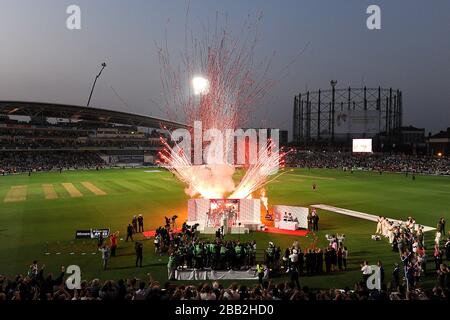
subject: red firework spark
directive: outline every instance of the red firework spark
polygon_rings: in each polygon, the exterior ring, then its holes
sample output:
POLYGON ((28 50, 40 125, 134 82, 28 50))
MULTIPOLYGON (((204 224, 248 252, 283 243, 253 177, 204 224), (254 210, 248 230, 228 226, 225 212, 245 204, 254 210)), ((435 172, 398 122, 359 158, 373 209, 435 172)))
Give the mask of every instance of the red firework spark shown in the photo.
MULTIPOLYGON (((160 72, 163 91, 164 107, 169 119, 176 121, 182 121, 191 126, 196 121, 202 121, 203 129, 213 128, 220 129, 232 129, 247 124, 252 110, 261 100, 273 85, 274 81, 266 79, 271 63, 255 63, 255 52, 259 37, 258 26, 261 21, 262 15, 258 15, 254 21, 248 18, 241 27, 238 35, 233 35, 227 22, 222 23, 217 13, 214 28, 207 27, 201 38, 195 37, 193 30, 189 32, 188 23, 186 23, 185 44, 185 51, 182 57, 182 62, 176 67, 172 66, 166 38, 165 48, 160 47, 158 51, 161 68, 160 72), (194 95, 191 85, 192 78, 199 75, 207 79, 209 83, 209 93, 200 97, 194 95)), ((187 8, 187 18, 189 15, 189 8, 187 8)))
MULTIPOLYGON (((166 37, 166 46, 158 50, 161 69, 160 73, 163 91, 164 105, 168 118, 175 121, 181 121, 193 127, 194 121, 201 121, 203 131, 214 128, 223 131, 227 129, 235 129, 246 124, 252 111, 273 85, 273 81, 266 78, 271 64, 255 63, 255 52, 259 36, 258 27, 262 17, 260 13, 253 22, 249 17, 242 26, 237 36, 231 32, 227 22, 222 25, 217 13, 214 28, 205 28, 202 38, 194 37, 194 32, 190 32, 186 22, 185 49, 180 65, 176 67, 172 66, 166 37), (207 80, 209 86, 206 94, 194 95, 191 85, 192 79, 198 75, 207 80)), ((264 186, 276 168, 282 165, 284 153, 274 153, 271 141, 266 150, 261 151, 257 164, 249 166, 240 184, 236 188, 232 179, 234 168, 226 168, 222 165, 209 167, 193 166, 189 155, 174 152, 168 141, 162 140, 165 147, 160 154, 160 158, 167 168, 189 186, 186 191, 190 196, 199 195, 206 197, 225 197, 227 193, 240 198, 251 197, 251 194, 264 186)))

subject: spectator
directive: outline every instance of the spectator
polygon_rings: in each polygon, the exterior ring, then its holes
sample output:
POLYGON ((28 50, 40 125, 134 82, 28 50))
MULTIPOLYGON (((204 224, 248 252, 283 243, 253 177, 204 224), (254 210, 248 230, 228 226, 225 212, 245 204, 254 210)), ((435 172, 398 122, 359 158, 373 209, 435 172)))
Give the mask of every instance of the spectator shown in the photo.
POLYGON ((137 268, 138 266, 142 268, 143 254, 143 244, 140 242, 136 242, 135 244, 136 262, 135 264, 137 268))
POLYGON ((132 242, 134 241, 133 238, 133 227, 130 223, 127 228, 127 234, 126 241, 127 243, 130 238, 132 242))
POLYGON ((176 270, 175 258, 174 253, 171 253, 169 257, 169 260, 167 265, 168 273, 168 279, 171 280, 175 279, 175 268, 176 270))
POLYGON ((342 252, 342 259, 344 270, 347 270, 347 263, 348 255, 348 251, 347 247, 344 247, 343 251, 342 252))
POLYGON ((445 248, 446 256, 447 261, 450 261, 450 237, 449 237, 446 242, 445 244, 445 248))
POLYGON ((437 230, 442 234, 440 235, 444 235, 446 234, 445 231, 445 226, 446 222, 444 218, 442 216, 439 221, 439 226, 438 224, 439 229, 437 230))
POLYGON ((132 219, 132 221, 133 233, 137 233, 138 232, 137 221, 137 217, 135 214, 132 219))
POLYGON ((142 215, 140 214, 139 213, 138 220, 138 232, 144 232, 144 219, 142 215))
POLYGON ((110 235, 110 243, 111 253, 111 257, 115 257, 116 256, 116 252, 118 241, 118 237, 119 231, 116 231, 116 232, 110 235))
POLYGON ((99 250, 102 254, 103 268, 103 270, 106 270, 107 269, 107 265, 110 257, 110 249, 107 245, 103 245, 103 246, 99 248, 99 250))
POLYGON ((363 277, 363 281, 365 287, 367 282, 367 281, 370 275, 372 270, 367 261, 364 261, 362 265, 361 263, 361 270, 363 277))

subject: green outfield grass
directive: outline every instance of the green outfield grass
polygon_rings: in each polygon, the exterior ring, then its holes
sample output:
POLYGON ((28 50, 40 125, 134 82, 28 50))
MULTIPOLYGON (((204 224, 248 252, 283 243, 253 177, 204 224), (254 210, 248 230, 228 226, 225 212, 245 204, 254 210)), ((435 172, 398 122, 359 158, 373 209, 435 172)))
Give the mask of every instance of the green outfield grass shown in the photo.
MULTIPOLYGON (((75 230, 106 227, 114 231, 119 230, 123 237, 127 225, 134 214, 144 214, 146 230, 153 229, 162 224, 165 216, 179 215, 181 224, 187 213, 187 196, 183 193, 184 186, 173 178, 169 172, 147 172, 143 169, 97 171, 72 171, 60 173, 40 173, 0 177, 0 274, 11 276, 26 272, 28 266, 34 258, 46 265, 48 270, 56 273, 61 265, 77 264, 81 267, 84 279, 117 279, 121 277, 134 277, 145 278, 149 271, 157 280, 166 281, 166 258, 153 255, 153 241, 144 241, 144 269, 134 268, 134 252, 132 243, 119 242, 118 257, 111 259, 110 270, 102 271, 100 256, 91 254, 97 250, 94 242, 74 239, 75 230), (82 196, 72 197, 67 187, 67 183, 80 192, 82 196), (49 188, 42 185, 52 185, 53 194, 49 194, 49 188), (10 191, 14 186, 27 186, 16 189, 10 191), (98 195, 98 189, 102 191, 107 195, 98 195), (92 185, 97 188, 93 192, 92 185)), ((418 223, 434 227, 441 216, 449 218, 450 177, 417 176, 415 181, 401 174, 380 174, 367 172, 345 172, 333 170, 314 170, 297 169, 288 171, 267 187, 270 204, 301 205, 324 204, 402 219, 412 215, 418 223), (312 183, 317 183, 317 190, 312 190, 312 183)), ((321 246, 326 246, 325 233, 344 233, 347 237, 346 244, 350 253, 350 271, 301 279, 302 284, 315 288, 352 286, 354 282, 360 279, 359 263, 365 259, 375 263, 378 258, 384 262, 388 280, 394 262, 398 261, 398 255, 392 252, 386 240, 375 242, 370 239, 376 228, 376 223, 320 210, 320 231, 317 235, 321 246)), ((297 239, 289 236, 253 233, 240 239, 256 239, 259 248, 264 248, 270 239, 284 248, 298 239, 304 247, 312 241, 311 237, 297 239)), ((433 285, 436 277, 431 273, 424 282, 428 285, 433 285)), ((430 252, 434 235, 430 232, 426 237, 430 252)), ((433 267, 435 263, 429 262, 429 270, 433 267)))

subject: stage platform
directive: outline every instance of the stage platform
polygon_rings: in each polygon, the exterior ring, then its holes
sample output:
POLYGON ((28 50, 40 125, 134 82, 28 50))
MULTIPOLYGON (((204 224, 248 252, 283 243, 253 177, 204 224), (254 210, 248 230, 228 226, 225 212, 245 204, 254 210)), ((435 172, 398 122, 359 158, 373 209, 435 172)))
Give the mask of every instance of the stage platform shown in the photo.
POLYGON ((206 270, 185 269, 181 270, 175 270, 175 278, 178 280, 188 280, 190 281, 195 280, 199 280, 203 281, 208 280, 257 280, 256 270, 254 269, 245 270, 241 271, 229 270, 220 271, 222 270, 206 270))

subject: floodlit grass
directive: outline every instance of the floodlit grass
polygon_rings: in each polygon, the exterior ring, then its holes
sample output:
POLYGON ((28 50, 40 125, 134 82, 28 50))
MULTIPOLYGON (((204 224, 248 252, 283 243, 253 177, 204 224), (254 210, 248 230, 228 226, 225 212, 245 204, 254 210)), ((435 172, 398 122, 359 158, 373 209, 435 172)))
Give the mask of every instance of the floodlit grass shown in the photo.
MULTIPOLYGON (((122 238, 133 215, 144 214, 146 230, 153 229, 162 224, 165 216, 179 215, 179 224, 186 218, 188 197, 183 193, 184 186, 173 178, 172 174, 164 171, 148 173, 143 169, 114 170, 43 173, 0 177, 0 274, 11 276, 20 273, 25 273, 32 260, 36 259, 47 266, 48 271, 58 272, 60 265, 76 264, 81 267, 84 279, 115 279, 134 276, 144 279, 149 272, 163 283, 166 279, 166 268, 167 258, 153 255, 153 241, 144 241, 144 269, 134 268, 134 249, 131 243, 119 242, 118 257, 111 259, 109 271, 102 271, 100 257, 96 252, 95 242, 74 239, 75 230, 106 227, 114 231, 119 230, 122 238), (27 198, 24 202, 4 203, 3 201, 11 186, 27 185, 27 198), (43 184, 52 184, 58 199, 45 200, 43 184), (61 183, 71 183, 84 196, 73 199, 61 183), (88 181, 107 194, 99 196, 93 193, 81 183, 88 181)), ((304 206, 315 204, 324 204, 402 219, 412 215, 418 223, 435 227, 439 217, 444 216, 449 221, 450 177, 417 176, 415 181, 401 174, 383 174, 364 172, 345 172, 333 170, 314 170, 296 169, 288 171, 267 187, 270 204, 280 204, 304 206), (317 190, 312 190, 312 183, 317 183, 317 190)), ((372 263, 380 259, 385 265, 388 280, 394 263, 398 261, 398 255, 392 251, 386 240, 376 242, 369 239, 376 227, 375 223, 319 210, 320 218, 319 246, 326 247, 325 234, 343 233, 347 236, 346 245, 349 250, 349 271, 327 275, 301 278, 302 284, 315 288, 351 286, 360 279, 359 264, 366 258, 372 263)), ((312 242, 312 236, 298 239, 289 236, 253 233, 239 237, 243 240, 257 239, 258 248, 265 248, 269 239, 284 248, 297 239, 304 248, 312 242)), ((431 261, 433 233, 426 235, 431 261)), ((425 279, 426 285, 434 285, 435 275, 431 272, 425 279)), ((435 265, 429 262, 429 271, 435 265)))

